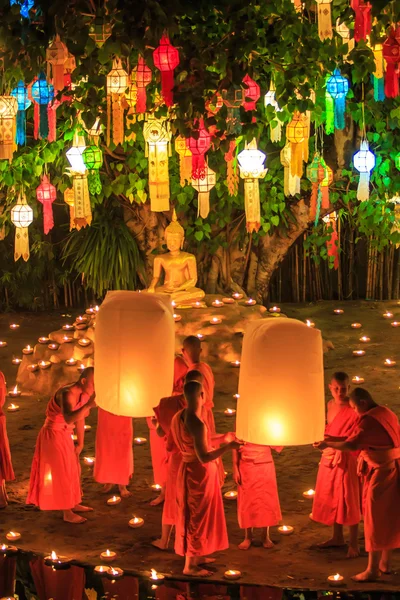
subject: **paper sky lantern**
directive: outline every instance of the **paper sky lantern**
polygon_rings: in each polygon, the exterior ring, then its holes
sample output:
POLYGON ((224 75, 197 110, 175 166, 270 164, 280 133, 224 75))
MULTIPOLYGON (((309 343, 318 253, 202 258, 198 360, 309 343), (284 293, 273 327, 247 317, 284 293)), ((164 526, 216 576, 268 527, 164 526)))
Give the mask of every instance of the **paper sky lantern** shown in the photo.
POLYGON ((209 198, 211 189, 215 186, 216 182, 216 173, 206 165, 205 176, 196 180, 192 180, 192 185, 194 189, 198 191, 198 216, 204 219, 208 216, 210 209, 210 203, 209 198))
POLYGON ((153 55, 154 65, 160 70, 161 74, 162 97, 166 105, 169 107, 173 105, 173 92, 172 92, 174 85, 174 70, 179 64, 179 52, 170 42, 168 36, 163 35, 160 41, 160 45, 154 50, 153 55))
POLYGON ((389 34, 383 45, 383 57, 386 62, 386 68, 384 92, 388 98, 396 98, 399 94, 399 78, 400 56, 400 26, 396 29, 392 27, 389 32, 389 34))
POLYGON ((280 318, 255 320, 247 325, 243 341, 239 382, 236 429, 237 437, 251 443, 276 446, 311 444, 324 438, 325 417, 323 351, 321 332, 295 319, 280 318))
POLYGON ((366 41, 371 31, 372 26, 372 22, 371 13, 372 6, 369 1, 359 0, 351 0, 350 4, 355 13, 354 36, 355 41, 358 42, 362 40, 366 41))
POLYGON ((308 121, 306 116, 297 111, 296 110, 291 121, 286 128, 286 136, 291 148, 290 163, 291 174, 301 177, 303 173, 303 162, 305 161, 308 154, 308 121))
POLYGON ((357 191, 357 199, 361 201, 365 201, 369 199, 369 190, 370 172, 375 166, 375 155, 369 150, 369 146, 367 140, 361 140, 360 149, 353 157, 353 164, 356 170, 360 173, 357 191))
POLYGON ((18 104, 16 98, 13 96, 0 96, 0 160, 7 160, 11 162, 16 145, 15 141, 16 135, 16 117, 18 110, 18 104))
POLYGON ((107 145, 109 145, 111 140, 111 120, 112 122, 112 142, 116 145, 124 143, 124 114, 123 101, 126 90, 129 85, 129 78, 127 72, 122 68, 122 64, 119 58, 114 58, 112 69, 107 76, 107 145))
POLYGON ((192 154, 187 145, 185 136, 177 136, 175 139, 175 150, 179 156, 180 172, 180 185, 183 187, 191 182, 192 166, 192 154))
POLYGON ((12 90, 11 95, 15 97, 17 101, 18 110, 17 114, 16 127, 16 143, 19 145, 25 145, 26 141, 26 110, 31 106, 31 101, 28 96, 28 91, 26 86, 24 82, 20 80, 15 88, 12 90))
POLYGON ((160 398, 170 395, 173 387, 173 378, 175 339, 175 328, 170 297, 155 294, 126 291, 108 292, 99 310, 96 320, 96 366, 95 373, 96 403, 102 408, 116 415, 126 416, 135 418, 151 416, 160 398))
POLYGON ((193 132, 195 134, 188 138, 187 139, 187 145, 192 154, 192 179, 198 179, 204 177, 206 168, 205 159, 205 153, 209 150, 211 143, 211 136, 205 127, 203 119, 200 119, 198 123, 198 129, 193 132))
POLYGON ((149 171, 149 191, 151 207, 151 211, 160 212, 169 210, 170 192, 168 161, 169 153, 169 146, 171 139, 171 134, 167 120, 163 118, 158 119, 150 115, 144 125, 143 133, 146 144, 146 156, 148 157, 149 171))
POLYGON ((265 177, 267 170, 264 166, 266 155, 257 148, 256 140, 254 138, 238 156, 238 160, 240 168, 240 175, 244 180, 245 211, 246 215, 246 227, 248 232, 259 231, 261 219, 260 212, 259 179, 265 177))
POLYGON ((35 102, 39 109, 39 113, 38 118, 35 114, 34 123, 34 139, 44 139, 48 137, 49 133, 48 107, 54 98, 54 89, 52 85, 48 84, 45 74, 42 71, 32 85, 31 90, 32 99, 35 102))
POLYGON ((47 175, 43 175, 41 183, 36 190, 36 195, 37 199, 43 206, 43 211, 44 233, 47 235, 52 228, 54 227, 54 223, 52 205, 57 196, 57 192, 55 186, 51 184, 49 180, 47 175))
MULTIPOLYGON (((282 110, 279 105, 276 99, 275 86, 271 79, 269 91, 265 94, 264 99, 264 103, 265 107, 272 106, 276 113, 281 112, 282 110)), ((270 123, 270 138, 272 142, 277 142, 281 140, 281 136, 282 126, 281 121, 277 118, 276 114, 274 121, 270 123), (272 125, 273 122, 275 126, 272 125)))
POLYGON ((291 156, 292 152, 291 145, 288 141, 282 149, 280 155, 281 164, 283 165, 284 169, 284 192, 285 196, 293 196, 300 193, 300 189, 301 179, 298 175, 292 175, 291 170, 291 163, 292 165, 291 156))
POLYGON ((99 171, 103 163, 103 154, 101 149, 96 145, 90 145, 85 148, 82 154, 82 158, 85 165, 88 171, 88 180, 89 192, 92 194, 100 194, 102 189, 99 171))
POLYGON ((331 6, 332 0, 316 0, 318 7, 317 17, 318 23, 318 33, 321 40, 330 39, 333 37, 332 23, 331 6))
POLYGON ((244 93, 245 99, 243 104, 246 111, 256 110, 256 103, 260 97, 260 87, 247 73, 242 80, 245 86, 244 93))
POLYGON ((61 40, 59 35, 57 34, 54 40, 46 50, 46 60, 52 68, 52 82, 56 93, 64 88, 64 65, 68 58, 68 50, 65 44, 61 40))
POLYGON ((14 259, 16 262, 21 256, 25 262, 29 259, 30 254, 29 247, 29 238, 28 227, 33 221, 33 212, 31 207, 27 205, 25 196, 23 194, 18 197, 17 203, 11 210, 11 220, 16 228, 15 236, 14 259))
POLYGON ((100 17, 96 17, 89 25, 89 37, 91 37, 95 43, 97 47, 101 48, 110 36, 112 32, 112 28, 111 23, 107 22, 104 18, 100 17))
POLYGON ((343 130, 345 126, 346 97, 349 90, 349 83, 347 79, 341 75, 339 69, 335 69, 333 75, 327 79, 326 90, 327 95, 326 102, 326 133, 332 133, 336 127, 336 129, 343 130))

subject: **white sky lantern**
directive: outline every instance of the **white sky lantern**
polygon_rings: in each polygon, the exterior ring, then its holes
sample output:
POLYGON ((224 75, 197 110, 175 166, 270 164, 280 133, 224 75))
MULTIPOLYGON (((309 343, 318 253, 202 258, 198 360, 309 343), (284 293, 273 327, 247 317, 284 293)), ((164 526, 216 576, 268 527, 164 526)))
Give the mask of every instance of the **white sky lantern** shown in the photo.
POLYGON ((239 382, 239 397, 237 408, 236 434, 238 438, 256 444, 281 446, 310 444, 324 438, 325 416, 322 333, 297 320, 283 318, 281 319, 261 319, 248 324, 244 335, 239 382))
POLYGON ((95 385, 96 393, 96 403, 102 408, 116 415, 135 417, 146 417, 153 415, 153 407, 157 405, 161 397, 172 395, 175 342, 175 327, 170 298, 166 296, 127 291, 114 291, 108 293, 97 314, 96 321, 95 385))
POLYGON ((244 150, 238 154, 238 159, 240 170, 240 175, 244 180, 245 209, 246 217, 246 225, 247 229, 250 233, 254 230, 259 231, 261 218, 260 213, 259 179, 265 177, 268 169, 264 168, 264 163, 266 156, 263 152, 257 149, 256 139, 247 144, 244 150))

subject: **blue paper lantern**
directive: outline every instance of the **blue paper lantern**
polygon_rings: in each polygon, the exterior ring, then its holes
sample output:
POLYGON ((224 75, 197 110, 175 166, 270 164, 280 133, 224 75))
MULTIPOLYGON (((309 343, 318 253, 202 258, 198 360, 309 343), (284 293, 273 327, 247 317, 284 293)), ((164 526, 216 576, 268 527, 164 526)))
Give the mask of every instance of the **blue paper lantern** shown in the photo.
MULTIPOLYGON (((343 130, 345 126, 345 120, 344 118, 346 106, 346 99, 349 89, 349 83, 347 79, 342 76, 339 69, 335 69, 333 75, 328 78, 326 86, 327 93, 330 95, 334 102, 334 127, 337 129, 343 130)), ((327 120, 330 118, 327 114, 327 120)))
POLYGON ((38 130, 40 139, 43 139, 47 137, 49 133, 49 129, 47 109, 49 104, 54 98, 54 87, 50 84, 48 84, 44 72, 41 72, 36 80, 32 85, 31 94, 33 99, 39 106, 40 117, 38 130))
POLYGON ((16 98, 18 107, 17 118, 16 141, 17 145, 24 145, 26 142, 26 110, 31 106, 31 101, 28 96, 28 92, 27 88, 22 80, 20 80, 15 88, 11 91, 11 95, 16 98))
POLYGON ((17 4, 20 6, 20 12, 21 16, 27 19, 31 18, 30 17, 29 12, 34 6, 34 0, 10 0, 10 6, 14 6, 12 5, 17 4))

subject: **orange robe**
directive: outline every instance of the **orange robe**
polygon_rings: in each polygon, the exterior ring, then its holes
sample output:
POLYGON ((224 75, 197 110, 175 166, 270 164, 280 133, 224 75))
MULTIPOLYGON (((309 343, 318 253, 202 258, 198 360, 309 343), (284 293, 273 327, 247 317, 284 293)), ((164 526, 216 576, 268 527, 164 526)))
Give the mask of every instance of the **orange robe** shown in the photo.
POLYGON ((282 518, 281 513, 277 485, 275 469, 270 447, 247 443, 238 450, 238 467, 241 481, 238 487, 238 520, 240 528, 262 528, 277 525, 282 518))
POLYGON ((154 483, 160 485, 164 488, 166 484, 167 476, 168 458, 165 438, 158 435, 156 428, 152 422, 151 417, 146 418, 149 430, 151 455, 154 483))
POLYGON ((171 425, 171 431, 174 442, 183 457, 177 480, 177 514, 175 540, 175 551, 179 556, 202 557, 223 550, 229 548, 222 496, 219 481, 218 468, 215 460, 204 465, 199 461, 195 452, 193 438, 188 432, 182 419, 183 411, 179 411, 173 419, 171 425))
MULTIPOLYGON (((75 452, 74 443, 72 439, 73 425, 66 423, 60 407, 53 397, 48 404, 46 412, 46 420, 38 436, 31 469, 29 490, 26 503, 36 505, 42 510, 68 510, 81 503, 80 468, 79 461, 75 452)), ((77 410, 86 404, 89 398, 83 394, 72 410, 77 410)))
MULTIPOLYGON (((361 496, 359 479, 357 475, 357 453, 351 452, 343 452, 328 448, 323 451, 319 466, 312 512, 312 520, 330 526, 336 523, 347 526, 358 524, 361 517, 361 511, 360 500, 361 496)), ((346 438, 358 420, 356 412, 348 405, 337 406, 332 399, 328 404, 328 424, 325 430, 325 435, 346 438)))
POLYGON ((133 431, 132 418, 123 416, 117 416, 98 407, 98 420, 97 424, 94 477, 95 481, 106 484, 128 485, 134 469, 133 462, 133 431))
POLYGON ((358 426, 353 431, 347 441, 354 441, 362 448, 359 458, 359 472, 363 480, 363 505, 365 548, 368 552, 400 548, 400 436, 399 421, 394 412, 383 406, 377 406, 361 416, 358 426))
POLYGON ((14 473, 11 460, 11 455, 6 426, 6 417, 3 411, 3 407, 5 403, 6 395, 6 387, 4 375, 0 371, 0 485, 3 480, 7 481, 11 481, 15 479, 14 473))
POLYGON ((0 598, 14 598, 15 587, 16 577, 16 571, 17 555, 10 556, 4 555, 0 557, 0 598))

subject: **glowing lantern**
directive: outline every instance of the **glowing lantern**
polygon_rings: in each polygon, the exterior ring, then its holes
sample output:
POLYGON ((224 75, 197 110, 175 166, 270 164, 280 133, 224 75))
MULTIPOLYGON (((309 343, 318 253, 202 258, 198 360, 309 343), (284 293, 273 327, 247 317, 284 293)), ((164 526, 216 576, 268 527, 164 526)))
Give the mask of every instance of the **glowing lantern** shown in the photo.
POLYGON ((170 191, 168 162, 169 150, 169 145, 171 138, 171 133, 166 119, 158 119, 152 116, 149 116, 144 126, 143 133, 146 144, 146 154, 149 164, 149 187, 151 210, 157 212, 169 210, 170 191))
POLYGON ((103 163, 103 155, 102 151, 97 145, 92 145, 85 148, 82 154, 82 158, 85 166, 89 172, 88 177, 88 182, 89 192, 92 194, 100 194, 102 188, 99 174, 99 170, 103 163))
POLYGON ((267 170, 264 166, 266 155, 258 149, 254 138, 238 156, 238 160, 240 168, 240 175, 244 180, 245 209, 246 217, 246 227, 249 232, 259 231, 261 219, 260 212, 259 179, 265 177, 267 170))
POLYGON ((89 24, 89 35, 94 41, 97 47, 101 48, 111 35, 112 31, 112 27, 111 24, 101 17, 97 17, 89 24))
POLYGON ((242 127, 240 117, 240 108, 243 104, 245 99, 245 92, 243 88, 235 86, 231 86, 228 90, 223 90, 222 95, 223 102, 227 108, 227 133, 230 135, 240 135, 242 127))
POLYGON ((42 71, 32 85, 31 90, 31 95, 34 102, 38 105, 39 111, 39 119, 35 114, 34 123, 34 139, 45 139, 49 133, 48 108, 49 104, 53 101, 54 95, 54 90, 53 86, 47 83, 45 74, 42 71))
POLYGON ((324 209, 328 209, 330 205, 329 187, 333 181, 333 172, 331 168, 325 163, 324 159, 322 159, 324 165, 325 171, 325 175, 324 179, 320 182, 320 188, 322 195, 322 200, 321 207, 324 209))
POLYGON ((65 203, 69 206, 70 222, 70 231, 76 227, 75 222, 75 211, 74 207, 75 205, 75 196, 73 188, 67 188, 64 192, 64 199, 65 203))
POLYGON ((291 148, 290 165, 291 174, 301 177, 303 173, 303 162, 308 152, 308 122, 306 116, 297 111, 293 115, 292 121, 286 126, 286 136, 291 148))
POLYGON ((318 7, 317 20, 318 18, 318 33, 321 41, 324 41, 326 39, 332 39, 333 35, 332 25, 331 6, 332 0, 316 0, 318 7))
POLYGON ((26 110, 31 106, 31 101, 28 96, 28 90, 23 81, 19 81, 16 87, 12 90, 11 95, 15 97, 17 101, 18 110, 17 114, 16 125, 16 143, 19 145, 24 145, 26 142, 26 110))
POLYGON ((14 260, 17 261, 21 256, 25 262, 29 259, 30 254, 29 247, 29 237, 28 228, 33 220, 33 212, 31 207, 26 203, 26 199, 24 195, 18 197, 17 203, 11 210, 11 220, 16 227, 15 238, 14 260))
POLYGON ((245 85, 245 100, 243 104, 246 111, 251 111, 256 110, 256 103, 260 97, 260 87, 247 73, 242 81, 245 85))
MULTIPOLYGON (((275 87, 271 79, 269 92, 267 92, 264 97, 264 103, 265 107, 270 106, 275 110, 275 113, 281 112, 282 110, 279 105, 276 99, 275 87)), ((277 114, 275 114, 275 119, 270 123, 270 138, 272 142, 278 142, 281 140, 281 136, 282 126, 281 121, 277 118, 277 114), (271 124, 274 123, 274 126, 271 124)))
POLYGON ((66 156, 69 162, 73 173, 86 173, 86 166, 83 159, 83 153, 86 147, 85 141, 83 136, 75 132, 74 134, 73 143, 72 147, 66 152, 66 156))
POLYGON ((45 232, 46 236, 54 226, 54 221, 53 217, 52 204, 57 196, 57 192, 55 187, 50 182, 46 174, 42 177, 41 184, 37 187, 36 192, 37 200, 42 203, 43 207, 44 234, 45 232))
POLYGON ((227 163, 227 181, 228 193, 232 196, 236 196, 238 192, 239 180, 239 175, 237 167, 236 152, 237 149, 236 140, 231 140, 229 144, 229 150, 224 155, 224 159, 227 163))
POLYGON ((366 41, 371 31, 372 26, 371 11, 372 6, 369 1, 361 0, 351 0, 351 7, 355 13, 354 36, 355 41, 358 42, 362 40, 366 41))
POLYGON ((91 128, 86 130, 90 138, 94 145, 98 146, 99 145, 99 141, 103 128, 103 127, 100 121, 100 117, 97 117, 92 127, 91 128))
POLYGON ((173 106, 173 94, 172 92, 174 84, 174 70, 179 64, 179 52, 170 42, 168 36, 163 35, 160 41, 160 44, 153 53, 153 58, 155 66, 160 70, 161 74, 162 96, 165 103, 168 107, 173 106))
POLYGON ((55 39, 46 51, 46 60, 52 67, 52 82, 56 93, 64 88, 64 67, 65 63, 68 58, 68 50, 65 44, 61 40, 59 35, 56 35, 55 39))
POLYGON ((25 18, 28 19, 30 18, 29 12, 34 6, 34 1, 32 0, 10 0, 10 6, 12 6, 16 4, 20 6, 20 15, 25 18))
POLYGON ((205 177, 192 181, 192 185, 198 192, 198 216, 204 219, 208 216, 210 208, 209 196, 211 189, 215 186, 216 182, 216 173, 212 170, 206 165, 205 177))
POLYGON ((146 113, 146 88, 152 80, 152 73, 150 68, 146 64, 143 57, 139 56, 138 60, 138 64, 136 68, 136 82, 138 93, 137 98, 136 113, 146 113))
POLYGON ((375 155, 369 150, 369 146, 367 140, 361 140, 360 149, 353 157, 353 164, 356 170, 360 173, 357 191, 357 200, 364 201, 369 199, 369 188, 370 172, 375 166, 375 155))
POLYGON ((333 75, 328 78, 326 86, 327 97, 326 110, 326 129, 327 133, 333 132, 334 128, 341 130, 343 130, 345 126, 346 97, 349 90, 349 81, 341 75, 339 69, 335 69, 333 75))
POLYGON ((281 164, 283 165, 284 169, 284 192, 285 196, 293 196, 300 193, 300 184, 301 180, 298 175, 292 175, 291 170, 291 156, 292 154, 291 145, 288 141, 282 149, 280 155, 281 164))
POLYGON ((12 160, 15 147, 16 129, 16 117, 18 109, 18 104, 16 98, 13 96, 0 96, 0 160, 6 159, 10 162, 12 160))
POLYGON ((333 258, 333 265, 335 270, 337 270, 339 266, 339 243, 336 223, 337 221, 337 214, 335 210, 333 213, 324 216, 323 220, 325 224, 332 228, 331 238, 326 242, 328 256, 333 258))
POLYGON ((161 295, 126 291, 114 291, 108 293, 99 310, 96 319, 96 368, 95 372, 96 402, 100 407, 116 415, 135 417, 146 417, 153 414, 153 408, 160 398, 170 394, 173 384, 173 376, 175 341, 175 327, 170 298, 161 295), (132 365, 140 365, 140 368, 132 368, 132 365))
POLYGON ((389 34, 383 45, 383 57, 386 62, 385 87, 384 88, 385 95, 389 98, 396 98, 399 94, 399 75, 398 73, 400 65, 400 27, 396 30, 393 28, 390 29, 389 34))
POLYGON ((192 167, 192 154, 187 145, 185 136, 177 136, 175 140, 175 149, 180 159, 180 184, 183 188, 185 186, 185 182, 189 183, 191 181, 192 167))
POLYGON ((66 155, 71 167, 70 171, 73 179, 74 205, 74 221, 77 228, 84 227, 91 224, 92 216, 88 184, 87 169, 83 159, 83 153, 86 147, 85 140, 83 136, 75 132, 73 140, 73 146, 67 151, 66 155))
POLYGON ((307 177, 312 183, 312 189, 310 201, 310 219, 314 219, 317 224, 322 203, 322 194, 321 185, 327 174, 325 162, 317 151, 316 152, 310 165, 307 166, 306 173, 307 177))
POLYGON ((311 444, 317 439, 323 439, 325 422, 323 351, 321 332, 295 319, 261 319, 248 323, 243 341, 239 382, 236 429, 237 437, 251 443, 278 446, 311 444))
POLYGON ((384 78, 384 67, 383 48, 383 44, 376 44, 371 48, 374 55, 375 69, 373 75, 374 97, 375 101, 382 101, 385 99, 384 78))
POLYGON ((129 84, 129 78, 127 72, 123 69, 120 59, 116 58, 113 62, 113 68, 107 76, 107 145, 110 145, 111 133, 111 115, 112 113, 113 143, 116 145, 124 143, 124 111, 122 101, 129 84))
POLYGON ((211 137, 209 133, 205 128, 203 119, 200 119, 198 123, 198 128, 195 132, 197 137, 193 135, 187 139, 187 145, 192 154, 192 179, 199 179, 204 177, 205 171, 205 153, 209 150, 211 143, 211 137))

